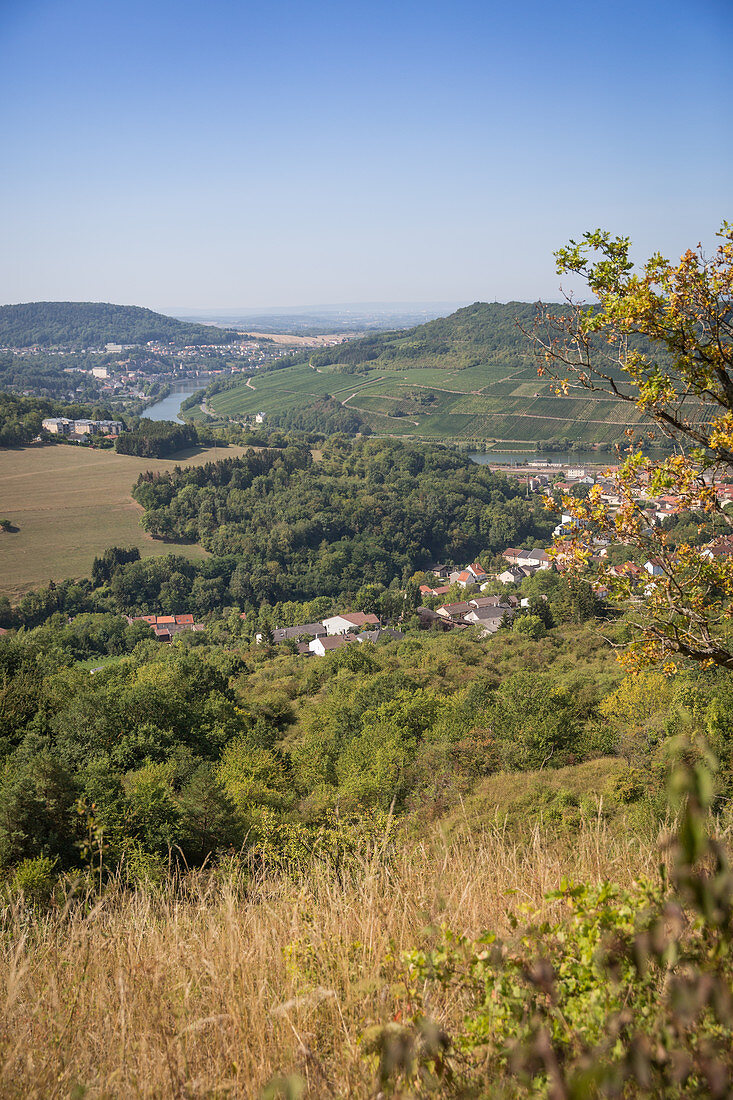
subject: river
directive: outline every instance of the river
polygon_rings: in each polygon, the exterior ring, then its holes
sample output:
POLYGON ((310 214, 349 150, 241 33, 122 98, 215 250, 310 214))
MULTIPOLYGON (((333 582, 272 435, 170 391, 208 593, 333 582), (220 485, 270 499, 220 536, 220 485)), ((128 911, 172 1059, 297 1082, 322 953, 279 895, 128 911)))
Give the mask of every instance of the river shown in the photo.
POLYGON ((208 379, 192 380, 176 385, 172 392, 166 397, 145 409, 141 416, 156 421, 172 421, 180 423, 186 422, 179 415, 180 407, 185 398, 198 390, 204 389, 208 383, 208 379))
MULTIPOLYGON (((560 452, 511 452, 491 451, 486 453, 466 452, 466 456, 477 464, 516 465, 531 465, 537 461, 550 463, 556 466, 573 467, 618 465, 620 459, 615 451, 605 452, 589 449, 560 452)), ((649 449, 644 452, 650 459, 657 460, 668 456, 669 452, 657 451, 649 449)))
POLYGON ((531 465, 536 461, 549 462, 553 464, 562 465, 582 466, 589 465, 615 464, 618 460, 614 452, 601 452, 592 449, 561 452, 511 452, 491 451, 486 453, 468 452, 467 457, 477 464, 519 465, 524 464, 531 465))

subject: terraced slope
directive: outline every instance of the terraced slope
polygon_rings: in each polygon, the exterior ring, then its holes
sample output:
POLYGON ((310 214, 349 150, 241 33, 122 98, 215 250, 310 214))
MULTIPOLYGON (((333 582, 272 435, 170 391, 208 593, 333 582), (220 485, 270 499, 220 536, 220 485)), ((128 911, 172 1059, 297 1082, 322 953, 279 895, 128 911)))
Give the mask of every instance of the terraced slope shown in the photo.
POLYGON ((406 371, 368 369, 362 374, 344 374, 334 365, 317 369, 305 363, 258 376, 210 398, 208 404, 218 414, 235 418, 263 412, 274 422, 282 414, 299 409, 328 394, 358 412, 375 433, 400 435, 436 441, 495 442, 528 447, 541 441, 612 442, 622 439, 624 431, 640 422, 635 408, 617 400, 596 398, 581 389, 571 390, 569 397, 557 397, 550 384, 537 378, 536 368, 519 363, 515 370, 490 365, 451 370, 413 367, 406 371))

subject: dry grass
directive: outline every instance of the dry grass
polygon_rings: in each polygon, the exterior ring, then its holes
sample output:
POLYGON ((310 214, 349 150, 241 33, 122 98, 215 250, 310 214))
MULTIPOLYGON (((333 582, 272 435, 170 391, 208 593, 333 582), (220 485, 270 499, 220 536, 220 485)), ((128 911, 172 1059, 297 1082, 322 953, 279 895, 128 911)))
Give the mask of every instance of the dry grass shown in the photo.
MULTIPOLYGON (((242 885, 203 874, 188 882, 187 889, 111 893, 99 904, 37 919, 18 911, 6 914, 0 965, 0 1095, 5 1098, 104 1097, 257 1097, 272 1075, 297 1071, 308 1081, 307 1097, 374 1097, 374 1072, 360 1052, 359 1036, 368 1024, 391 1020, 405 1006, 399 982, 399 952, 426 942, 426 926, 443 923, 470 935, 490 927, 506 933, 508 910, 526 902, 542 906, 544 894, 563 877, 629 883, 642 874, 654 875, 659 855, 655 845, 609 836, 601 822, 585 826, 571 843, 559 847, 539 831, 523 846, 509 845, 499 832, 445 845, 441 839, 402 849, 388 866, 365 863, 344 882, 320 866, 298 879, 261 878, 242 885)), ((450 1024, 452 1005, 435 1005, 435 1013, 450 1024)))
POLYGON ((245 452, 243 447, 204 449, 167 459, 143 459, 104 450, 90 450, 68 445, 47 445, 0 451, 0 516, 9 518, 18 529, 16 533, 0 534, 0 595, 8 595, 14 602, 27 590, 70 577, 89 576, 94 558, 111 545, 137 546, 144 557, 176 551, 198 559, 206 555, 200 546, 174 546, 154 540, 138 526, 143 509, 132 500, 131 489, 142 470, 170 470, 176 465, 195 465, 245 452))

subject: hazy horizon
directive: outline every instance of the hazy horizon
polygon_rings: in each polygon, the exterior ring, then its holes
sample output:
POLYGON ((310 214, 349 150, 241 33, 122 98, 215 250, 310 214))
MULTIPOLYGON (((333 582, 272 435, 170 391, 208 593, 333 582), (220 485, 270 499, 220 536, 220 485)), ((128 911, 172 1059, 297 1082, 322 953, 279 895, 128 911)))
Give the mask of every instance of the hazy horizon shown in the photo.
POLYGON ((516 16, 495 0, 457 5, 359 0, 345 8, 322 0, 309 5, 193 0, 183 8, 167 0, 149 6, 141 0, 8 0, 0 14, 0 86, 7 109, 0 121, 3 154, 0 301, 58 300, 140 304, 164 312, 314 311, 317 303, 431 303, 558 300, 560 293, 552 252, 598 225, 632 239, 638 260, 659 249, 673 259, 701 240, 709 250, 722 219, 733 217, 733 146, 724 121, 733 106, 733 78, 726 44, 733 40, 733 6, 726 0, 645 0, 558 8, 530 0, 516 16))

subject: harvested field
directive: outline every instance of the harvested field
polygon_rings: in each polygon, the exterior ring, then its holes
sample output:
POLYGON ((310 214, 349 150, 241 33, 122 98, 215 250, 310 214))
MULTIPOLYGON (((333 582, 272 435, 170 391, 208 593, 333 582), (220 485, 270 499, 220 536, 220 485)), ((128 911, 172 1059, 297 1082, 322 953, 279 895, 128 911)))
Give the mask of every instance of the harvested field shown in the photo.
POLYGON ((154 540, 138 526, 142 510, 133 500, 130 491, 141 471, 170 469, 177 465, 199 464, 244 452, 245 448, 237 447, 200 449, 168 459, 143 459, 108 451, 65 445, 39 445, 13 450, 0 450, 0 515, 9 518, 18 531, 0 534, 0 593, 15 601, 28 590, 67 578, 89 575, 94 558, 110 545, 137 546, 144 557, 175 552, 202 559, 206 552, 198 545, 173 545, 154 540))

